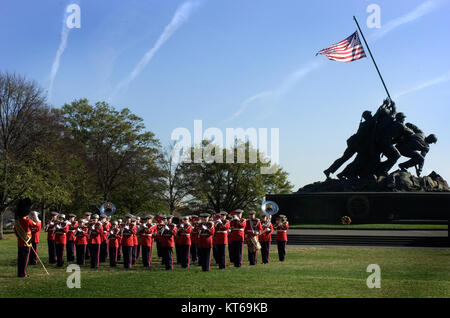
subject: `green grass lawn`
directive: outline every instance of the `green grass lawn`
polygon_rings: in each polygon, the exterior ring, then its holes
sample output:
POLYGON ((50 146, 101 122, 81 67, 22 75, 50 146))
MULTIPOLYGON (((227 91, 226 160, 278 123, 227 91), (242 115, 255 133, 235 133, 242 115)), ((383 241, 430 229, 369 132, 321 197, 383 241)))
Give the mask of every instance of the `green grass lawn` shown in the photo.
POLYGON ((249 267, 245 256, 243 268, 228 267, 222 272, 213 264, 211 272, 203 272, 195 265, 189 269, 182 269, 175 265, 174 271, 170 272, 163 269, 158 259, 154 256, 151 270, 143 270, 140 260, 132 270, 126 271, 121 267, 112 269, 106 264, 102 264, 99 270, 92 270, 87 266, 81 268, 81 289, 70 289, 65 285, 69 275, 64 268, 57 268, 53 265, 48 265, 46 242, 44 238, 41 244, 40 255, 45 262, 50 273, 48 277, 40 265, 28 268, 29 278, 17 278, 16 259, 17 250, 15 237, 9 233, 4 240, 0 241, 0 297, 200 297, 223 297, 227 298, 242 297, 404 297, 450 297, 450 249, 407 249, 373 248, 306 248, 288 245, 287 260, 281 264, 277 257, 276 246, 272 246, 270 264, 266 265, 259 264, 255 267, 249 267), (368 264, 378 264, 381 268, 381 289, 369 289, 366 285, 366 280, 369 275, 366 271, 368 264))
POLYGON ((448 225, 442 224, 352 224, 348 225, 336 224, 290 224, 290 228, 295 229, 361 229, 396 230, 427 230, 431 229, 446 230, 448 229, 448 225))

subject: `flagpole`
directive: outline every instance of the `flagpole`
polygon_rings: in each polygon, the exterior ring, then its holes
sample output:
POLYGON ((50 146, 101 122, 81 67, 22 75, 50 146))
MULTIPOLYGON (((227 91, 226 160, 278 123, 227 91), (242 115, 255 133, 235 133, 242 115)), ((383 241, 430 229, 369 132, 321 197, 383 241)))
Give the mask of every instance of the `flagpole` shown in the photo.
POLYGON ((357 20, 355 16, 353 16, 353 18, 356 24, 363 39, 370 55, 373 62, 380 78, 384 87, 389 98, 390 99, 391 99, 390 95, 384 81, 382 76, 376 63, 369 47, 364 36, 357 20))

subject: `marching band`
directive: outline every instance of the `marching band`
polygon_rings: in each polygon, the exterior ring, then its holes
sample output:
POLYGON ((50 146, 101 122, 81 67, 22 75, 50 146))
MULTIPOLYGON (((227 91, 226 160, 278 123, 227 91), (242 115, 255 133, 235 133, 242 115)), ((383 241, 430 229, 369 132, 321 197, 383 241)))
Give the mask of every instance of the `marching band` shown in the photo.
MULTIPOLYGON (((216 214, 202 213, 198 216, 194 215, 180 217, 176 225, 173 221, 174 215, 148 215, 141 218, 126 213, 124 222, 120 219, 111 222, 110 217, 105 214, 98 215, 87 212, 77 222, 75 214, 69 214, 69 219, 63 214, 52 212, 51 217, 45 224, 44 229, 47 234, 49 263, 61 268, 64 263, 64 255, 66 250, 67 261, 82 265, 90 259, 90 267, 95 269, 109 258, 110 267, 115 267, 122 256, 124 269, 130 269, 141 256, 143 268, 149 268, 152 260, 153 243, 156 241, 157 254, 166 270, 172 270, 174 265, 173 258, 173 248, 176 253, 176 263, 187 270, 194 262, 205 271, 211 271, 211 250, 219 269, 226 269, 226 251, 228 246, 230 262, 236 267, 242 267, 242 256, 244 241, 247 245, 249 265, 257 265, 257 253, 261 250, 262 264, 269 264, 270 248, 273 233, 276 238, 279 258, 281 262, 285 260, 286 253, 287 233, 289 226, 286 216, 280 214, 276 219, 276 223, 272 224, 270 215, 263 213, 260 219, 256 218, 256 212, 250 210, 248 219, 243 218, 243 210, 239 209, 229 213, 222 211, 216 214)), ((37 211, 29 213, 32 249, 37 252, 41 225, 37 211)), ((30 265, 37 265, 36 256, 30 253, 30 265)))

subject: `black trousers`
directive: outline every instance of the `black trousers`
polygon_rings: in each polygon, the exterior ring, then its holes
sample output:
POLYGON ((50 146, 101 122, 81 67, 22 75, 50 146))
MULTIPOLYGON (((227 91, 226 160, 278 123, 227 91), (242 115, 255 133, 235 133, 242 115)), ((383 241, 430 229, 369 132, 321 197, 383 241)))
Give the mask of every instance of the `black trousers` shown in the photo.
POLYGON ((79 244, 77 245, 76 246, 76 260, 78 265, 83 265, 85 264, 86 248, 87 245, 85 244, 79 244))
POLYGON ((202 271, 210 271, 210 264, 211 248, 200 248, 199 246, 198 250, 199 264, 201 265, 202 269, 202 271))
POLYGON ((108 245, 106 241, 105 241, 100 244, 100 249, 99 262, 103 263, 104 261, 105 263, 108 256, 108 245))
POLYGON ((119 246, 117 250, 117 261, 120 261, 121 259, 122 246, 120 243, 119 246))
POLYGON ((232 246, 231 253, 233 253, 233 262, 235 267, 241 267, 242 265, 242 258, 243 242, 239 242, 233 241, 235 242, 230 242, 231 248, 232 246))
POLYGON ((131 268, 132 268, 132 248, 133 250, 134 246, 122 246, 122 250, 124 262, 124 268, 128 269, 131 268))
POLYGON ((179 253, 178 251, 179 256, 179 260, 182 268, 189 268, 190 266, 190 249, 191 245, 180 245, 180 244, 178 245, 179 253))
POLYGON ((64 264, 64 256, 65 244, 58 243, 56 244, 55 245, 56 249, 57 265, 58 267, 62 267, 64 264))
POLYGON ((137 251, 137 245, 134 245, 132 248, 132 259, 131 261, 132 265, 135 265, 136 261, 137 251))
POLYGON ((179 244, 175 244, 176 260, 176 264, 180 264, 181 263, 180 250, 180 246, 179 244))
POLYGON ((18 259, 17 263, 18 269, 18 277, 26 277, 27 275, 27 268, 29 259, 30 249, 31 248, 24 246, 26 247, 18 247, 18 259))
POLYGON ((356 148, 351 146, 347 147, 342 156, 334 161, 332 165, 327 169, 329 172, 334 173, 348 160, 356 153, 356 148))
POLYGON ((277 242, 278 250, 279 260, 282 261, 286 260, 285 259, 286 253, 286 241, 279 241, 277 242))
POLYGON ((224 269, 226 266, 226 245, 224 244, 216 244, 216 250, 217 264, 219 265, 219 269, 224 269))
POLYGON ((53 240, 49 240, 47 241, 48 245, 49 263, 52 264, 56 263, 56 254, 55 241, 53 240))
POLYGON ((115 267, 117 263, 117 258, 118 248, 113 246, 110 246, 109 249, 109 259, 110 265, 111 267, 115 267))
POLYGON ((262 262, 264 264, 268 264, 269 262, 270 250, 270 246, 271 242, 260 242, 261 246, 261 250, 262 262))
POLYGON ((217 253, 216 244, 213 244, 212 250, 213 258, 216 264, 218 264, 217 253))
POLYGON ((163 261, 163 265, 165 265, 166 270, 172 270, 173 268, 173 248, 169 246, 162 246, 162 251, 163 257, 162 255, 163 261))
POLYGON ((197 262, 198 260, 198 249, 197 244, 193 243, 192 242, 190 250, 191 256, 191 261, 193 262, 197 262))
POLYGON ((233 245, 232 247, 231 242, 229 242, 228 248, 230 263, 234 263, 234 258, 233 245))
POLYGON ((38 261, 37 262, 37 257, 35 253, 35 250, 37 254, 38 252, 38 244, 40 243, 32 242, 33 249, 30 249, 29 264, 30 265, 37 265, 38 261), (34 252, 33 250, 34 249, 34 252))
POLYGON ((156 240, 157 254, 158 258, 162 258, 163 255, 162 250, 162 246, 159 240, 157 238, 156 240))
POLYGON ((141 254, 141 246, 140 244, 136 246, 136 260, 139 259, 139 258, 141 254))
POLYGON ((256 265, 257 261, 257 252, 252 252, 248 251, 248 256, 249 264, 252 265, 256 265))
POLYGON ((90 245, 88 242, 86 249, 85 259, 88 260, 90 259, 90 245))
POLYGON ((75 245, 74 241, 72 241, 68 240, 66 244, 67 261, 70 262, 74 261, 75 259, 75 245))
POLYGON ((98 268, 99 266, 99 260, 100 244, 89 244, 90 252, 91 269, 92 268, 98 268))
POLYGON ((150 267, 152 255, 152 246, 150 246, 142 245, 142 258, 143 266, 146 267, 150 267))

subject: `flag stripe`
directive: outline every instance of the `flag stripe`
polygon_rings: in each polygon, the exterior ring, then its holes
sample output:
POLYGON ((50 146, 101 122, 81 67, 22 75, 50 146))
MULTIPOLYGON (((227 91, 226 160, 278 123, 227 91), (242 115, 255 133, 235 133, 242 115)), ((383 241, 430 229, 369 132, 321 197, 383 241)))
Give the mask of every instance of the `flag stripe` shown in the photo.
POLYGON ((331 60, 339 61, 344 62, 349 62, 357 60, 366 57, 363 47, 361 43, 357 32, 355 31, 354 33, 345 39, 319 51, 316 55, 320 54, 324 55, 331 60))

